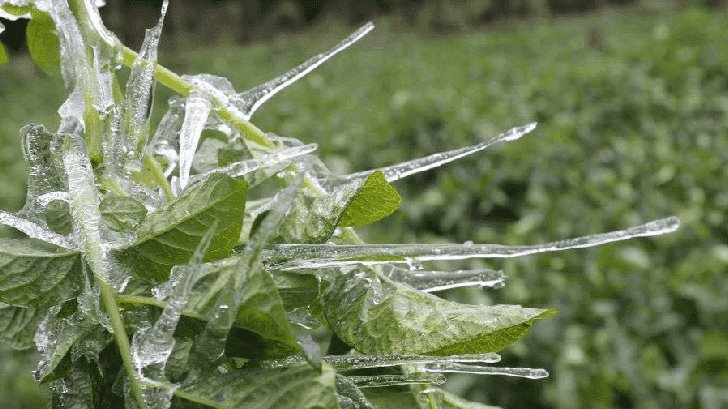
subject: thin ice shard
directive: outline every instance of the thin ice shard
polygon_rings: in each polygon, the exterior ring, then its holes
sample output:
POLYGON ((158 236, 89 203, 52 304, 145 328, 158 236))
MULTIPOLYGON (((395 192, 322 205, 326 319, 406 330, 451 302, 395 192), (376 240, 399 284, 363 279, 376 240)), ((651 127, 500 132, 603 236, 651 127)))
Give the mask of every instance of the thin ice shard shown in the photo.
POLYGON ((497 288, 502 287, 505 282, 505 274, 501 271, 485 269, 447 271, 408 270, 396 268, 388 275, 392 280, 405 283, 419 290, 427 292, 443 291, 454 288, 474 286, 497 288))
POLYGON ((413 374, 401 375, 384 375, 362 376, 347 376, 347 378, 360 388, 388 387, 393 386, 399 386, 421 384, 442 385, 446 382, 446 378, 442 375, 437 373, 411 373, 413 374))
POLYGON ((519 368, 493 367, 463 364, 459 363, 439 363, 426 365, 421 369, 427 372, 438 373, 460 373, 484 375, 497 375, 517 377, 522 377, 532 379, 541 379, 549 376, 549 374, 545 369, 537 368, 519 368))
POLYGON ((224 173, 234 177, 244 176, 263 168, 272 167, 283 169, 292 163, 292 160, 304 155, 314 152, 317 148, 317 144, 308 144, 310 145, 297 146, 277 152, 238 162, 196 175, 191 178, 193 182, 205 179, 214 173, 224 173))
POLYGON ((193 91, 186 100, 185 109, 185 115, 180 133, 179 162, 180 169, 179 174, 179 180, 180 188, 184 188, 188 184, 190 171, 192 166, 194 155, 206 122, 211 110, 211 105, 206 95, 200 92, 193 91))
POLYGON ((134 62, 126 88, 124 112, 121 129, 121 135, 117 135, 115 143, 122 145, 117 147, 118 153, 124 156, 131 155, 131 157, 121 157, 130 161, 131 169, 137 170, 140 166, 139 154, 147 141, 148 125, 148 118, 150 114, 152 95, 155 82, 154 77, 154 70, 157 59, 158 49, 162 28, 168 5, 168 0, 164 0, 160 18, 155 26, 147 30, 140 52, 134 62))
POLYGON ((28 237, 44 241, 51 244, 68 249, 75 249, 76 247, 70 239, 54 232, 31 221, 7 212, 0 210, 0 223, 18 230, 27 235, 28 237))
POLYGON ((361 264, 388 264, 394 261, 405 262, 409 259, 415 261, 454 260, 474 258, 507 258, 524 256, 533 254, 596 246, 637 237, 655 236, 673 232, 679 228, 679 219, 675 217, 668 217, 624 230, 586 236, 538 245, 526 246, 508 246, 496 244, 445 244, 439 245, 417 244, 348 245, 339 245, 281 244, 273 246, 266 254, 270 261, 279 264, 271 266, 273 270, 311 269, 361 264))
POLYGON ((421 158, 391 166, 351 174, 337 177, 332 180, 335 184, 366 177, 375 171, 380 171, 384 173, 385 179, 389 182, 395 181, 417 173, 423 172, 440 166, 486 149, 499 142, 512 141, 516 140, 536 129, 536 123, 531 123, 526 125, 513 128, 487 141, 471 146, 434 154, 421 158))
MULTIPOLYGON (((495 353, 480 354, 453 355, 442 357, 434 356, 412 355, 331 355, 323 357, 322 360, 340 371, 345 371, 376 368, 381 368, 405 365, 420 365, 444 363, 496 363, 500 361, 500 356, 495 353)), ((304 358, 299 356, 295 356, 279 360, 270 360, 261 362, 261 367, 266 368, 285 368, 303 362, 304 358)))
POLYGON ((246 119, 250 119, 256 110, 276 94, 314 70, 324 63, 333 56, 344 50, 362 38, 374 28, 373 23, 369 22, 360 28, 327 52, 319 54, 313 57, 282 75, 235 96, 239 101, 237 104, 246 119))

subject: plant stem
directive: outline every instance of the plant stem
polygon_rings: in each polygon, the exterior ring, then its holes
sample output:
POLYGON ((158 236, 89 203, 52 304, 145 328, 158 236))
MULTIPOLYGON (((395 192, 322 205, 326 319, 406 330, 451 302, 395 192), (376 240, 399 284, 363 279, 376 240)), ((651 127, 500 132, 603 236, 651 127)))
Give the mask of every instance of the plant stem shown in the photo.
POLYGON ((168 202, 172 202, 174 200, 174 196, 170 186, 163 172, 158 163, 149 153, 145 153, 143 159, 145 164, 148 168, 153 176, 156 183, 163 191, 168 202))
POLYGON ((113 288, 97 278, 96 281, 100 289, 101 297, 104 308, 109 316, 115 339, 117 345, 122 359, 123 365, 129 378, 129 383, 132 395, 141 409, 148 409, 142 393, 141 387, 138 381, 136 372, 131 357, 131 350, 128 336, 125 330, 123 320, 117 304, 113 288))

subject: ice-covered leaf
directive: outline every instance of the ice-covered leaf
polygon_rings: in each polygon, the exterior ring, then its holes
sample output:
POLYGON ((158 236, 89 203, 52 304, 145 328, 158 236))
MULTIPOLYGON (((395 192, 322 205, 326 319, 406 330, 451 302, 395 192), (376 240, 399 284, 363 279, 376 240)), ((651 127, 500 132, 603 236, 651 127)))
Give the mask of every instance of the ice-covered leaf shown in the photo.
POLYGON ((0 238, 0 301, 11 305, 40 308, 45 308, 62 302, 75 297, 81 289, 80 279, 81 261, 78 253, 65 251, 38 242, 25 239, 8 239, 0 238))
POLYGON ((99 207, 103 222, 111 229, 117 231, 129 231, 137 227, 147 215, 147 209, 142 203, 130 197, 116 196, 107 196, 101 202, 99 207))
POLYGON ((22 350, 34 347, 34 336, 39 324, 43 318, 43 314, 38 310, 31 308, 12 306, 0 303, 0 343, 7 345, 16 350, 22 350))
POLYGON ((320 372, 305 363, 284 370, 250 369, 235 370, 222 374, 216 372, 199 375, 194 384, 181 387, 176 393, 177 397, 214 408, 299 409, 339 409, 336 385, 336 373, 331 367, 324 365, 320 372))
POLYGON ((31 13, 32 17, 26 28, 26 32, 28 47, 31 56, 36 65, 49 75, 58 75, 60 71, 60 46, 54 22, 49 14, 33 9, 31 13))
POLYGON ((552 314, 556 311, 508 305, 483 306, 461 304, 445 300, 392 281, 365 267, 360 267, 335 277, 322 297, 324 312, 329 323, 340 338, 362 353, 409 354, 441 355, 471 353, 483 353, 499 351, 522 337, 535 320, 552 314))
POLYGON ((41 196, 51 192, 65 191, 67 185, 65 175, 61 163, 60 154, 56 157, 59 138, 56 134, 49 132, 42 125, 32 124, 24 127, 20 130, 23 146, 23 154, 28 172, 26 202, 20 214, 37 223, 44 219, 44 210, 38 200, 41 196))
POLYGON ((70 361, 69 351, 76 342, 92 332, 95 327, 76 306, 75 302, 69 302, 59 307, 54 307, 51 312, 41 323, 35 335, 35 343, 40 353, 41 357, 34 375, 39 382, 44 382, 59 377, 54 372, 58 368, 63 370, 70 361))
POLYGON ((240 305, 234 320, 234 328, 228 341, 228 353, 238 356, 260 359, 269 358, 278 358, 299 352, 300 348, 288 322, 283 303, 273 280, 267 272, 262 269, 246 269, 237 263, 228 262, 210 263, 199 267, 198 274, 202 275, 192 292, 186 310, 195 316, 204 317, 213 316, 220 304, 234 288, 231 288, 231 276, 241 275, 240 290, 237 294, 240 305))
POLYGON ((388 216, 398 208, 401 202, 401 196, 386 180, 382 171, 375 171, 368 177, 363 185, 348 205, 342 216, 338 224, 341 226, 359 226, 376 222, 388 216))
POLYGON ((137 230, 138 240, 133 244, 114 253, 118 259, 130 268, 141 279, 156 281, 166 280, 172 267, 189 262, 200 241, 213 223, 217 224, 210 246, 205 257, 205 261, 216 260, 229 256, 232 248, 238 241, 242 224, 247 188, 246 183, 223 174, 214 174, 204 181, 186 190, 174 201, 167 206, 147 216, 137 230))
POLYGON ((50 230, 62 235, 69 235, 73 229, 73 224, 69 206, 66 201, 58 200, 50 201, 44 211, 45 220, 50 230))

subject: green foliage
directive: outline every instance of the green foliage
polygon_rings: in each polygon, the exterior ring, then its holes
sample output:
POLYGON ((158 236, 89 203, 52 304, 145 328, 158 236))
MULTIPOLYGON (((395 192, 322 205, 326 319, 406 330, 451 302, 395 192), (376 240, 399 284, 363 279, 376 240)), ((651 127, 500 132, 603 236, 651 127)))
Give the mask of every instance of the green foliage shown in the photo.
POLYGON ((338 224, 344 227, 351 227, 360 226, 376 222, 388 216, 398 208, 401 202, 401 198, 399 194, 386 180, 381 171, 376 171, 369 176, 363 185, 348 205, 341 217, 338 224))
POLYGON ((163 281, 167 279, 169 272, 173 266, 187 263, 192 257, 203 236, 207 233, 210 226, 214 226, 212 240, 208 250, 204 256, 204 260, 215 260, 227 257, 239 239, 247 189, 246 183, 222 174, 217 174, 186 191, 167 206, 149 215, 135 231, 138 238, 135 243, 118 251, 118 259, 135 271, 138 277, 148 280, 163 281))
POLYGON ((6 50, 4 45, 1 42, 0 44, 0 65, 5 64, 9 61, 9 58, 6 50))
POLYGON ((58 75, 60 68, 60 45, 53 20, 48 14, 37 10, 34 7, 31 12, 32 17, 27 26, 26 33, 28 48, 30 54, 37 66, 50 75, 58 75))

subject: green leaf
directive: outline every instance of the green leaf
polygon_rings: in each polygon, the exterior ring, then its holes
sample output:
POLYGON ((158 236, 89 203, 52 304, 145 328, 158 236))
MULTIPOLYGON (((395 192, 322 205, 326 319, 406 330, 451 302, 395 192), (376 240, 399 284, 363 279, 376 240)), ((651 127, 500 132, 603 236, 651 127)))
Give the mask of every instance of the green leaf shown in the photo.
POLYGON ((55 26, 51 16, 34 8, 31 13, 32 17, 26 28, 27 43, 30 54, 33 60, 39 68, 48 74, 54 76, 60 74, 60 45, 55 26))
POLYGON ((18 307, 7 305, 0 303, 0 342, 7 345, 16 350, 22 350, 34 347, 34 336, 39 324, 44 315, 33 308, 18 307))
POLYGON ((373 270, 362 267, 347 273, 338 274, 323 295, 322 303, 327 320, 339 337, 358 351, 364 353, 445 355, 496 352, 516 341, 524 335, 534 320, 553 314, 554 310, 533 309, 512 305, 481 306, 461 304, 445 300, 382 277, 373 270))
POLYGON ((111 229, 117 231, 128 231, 137 227, 147 215, 147 209, 142 203, 130 197, 116 196, 107 196, 101 202, 99 207, 104 223, 111 229))
POLYGON ((171 204, 149 215, 141 224, 137 230, 138 241, 128 247, 115 252, 118 260, 130 268, 141 280, 162 281, 167 280, 172 267, 189 262, 203 236, 207 233, 210 226, 217 223, 209 248, 205 255, 204 260, 208 261, 221 259, 229 256, 233 247, 239 239, 243 219, 247 187, 246 183, 223 174, 214 174, 204 181, 186 190, 171 204))
POLYGON ((401 196, 386 180, 382 171, 374 171, 367 179, 362 187, 351 201, 341 217, 338 224, 345 227, 350 226, 360 226, 376 222, 392 214, 399 206, 401 202, 401 196))
POLYGON ((58 304, 75 297, 80 291, 81 265, 79 253, 65 251, 40 242, 26 239, 0 239, 0 301, 12 305, 28 307, 43 308, 58 304))
POLYGON ((51 230, 59 234, 66 235, 70 234, 72 232, 73 224, 69 206, 67 202, 60 200, 54 200, 49 203, 44 212, 46 223, 51 230))
POLYGON ((32 8, 31 6, 20 6, 9 4, 4 4, 0 7, 4 11, 16 17, 21 18, 29 18, 32 8))
POLYGON ((175 395, 180 398, 215 408, 295 409, 339 409, 336 391, 336 371, 328 365, 324 365, 320 373, 304 362, 284 369, 251 369, 245 368, 222 374, 216 371, 208 374, 199 375, 194 384, 181 387, 175 391, 175 395))
POLYGON ((9 62, 9 58, 6 50, 3 44, 1 42, 0 45, 0 66, 9 62))

